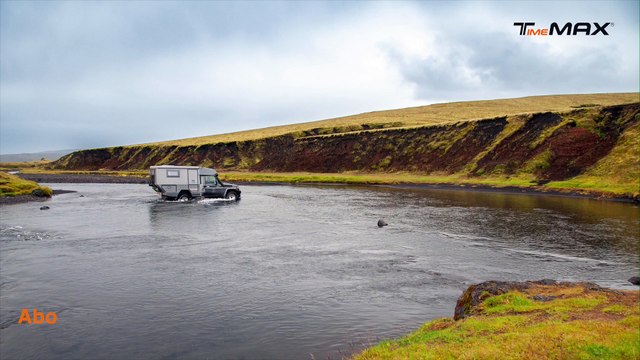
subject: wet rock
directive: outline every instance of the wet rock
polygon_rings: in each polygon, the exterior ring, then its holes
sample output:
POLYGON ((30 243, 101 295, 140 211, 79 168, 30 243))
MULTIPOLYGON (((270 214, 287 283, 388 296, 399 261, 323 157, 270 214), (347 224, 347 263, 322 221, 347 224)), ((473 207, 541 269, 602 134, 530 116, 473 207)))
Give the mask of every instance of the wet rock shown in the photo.
POLYGON ((557 281, 550 279, 544 279, 537 281, 534 283, 541 285, 557 285, 558 283, 557 281))
POLYGON ((377 223, 377 225, 380 229, 381 228, 388 225, 388 223, 386 223, 383 219, 379 219, 377 223))
POLYGON ((517 290, 521 291, 528 287, 527 283, 517 282, 491 281, 487 281, 476 285, 472 285, 458 298, 455 309, 454 316, 454 320, 459 320, 471 315, 474 309, 486 299, 490 297, 506 293, 510 291, 517 290))
POLYGON ((51 208, 48 206, 43 206, 39 208, 41 209, 39 210, 47 210, 51 208))
POLYGON ((80 195, 79 197, 84 197, 84 195, 80 195))
POLYGON ((636 276, 629 278, 628 280, 631 284, 640 286, 640 277, 636 276))
POLYGON ((45 197, 47 196, 44 191, 43 191, 40 189, 36 189, 32 191, 32 195, 38 197, 45 197))

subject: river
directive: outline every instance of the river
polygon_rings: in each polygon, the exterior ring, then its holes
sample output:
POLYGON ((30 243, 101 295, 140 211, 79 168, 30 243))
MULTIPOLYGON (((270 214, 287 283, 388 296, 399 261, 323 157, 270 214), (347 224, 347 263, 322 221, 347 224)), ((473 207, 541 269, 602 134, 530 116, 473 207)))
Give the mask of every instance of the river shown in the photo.
POLYGON ((338 359, 382 339, 401 336, 433 318, 452 316, 456 299, 468 285, 487 280, 534 280, 546 278, 575 281, 589 281, 620 289, 634 289, 625 279, 638 273, 640 207, 631 204, 570 197, 382 187, 244 185, 241 202, 211 201, 179 203, 161 202, 148 186, 125 184, 51 184, 52 188, 78 191, 56 196, 48 202, 0 206, 0 359, 50 358, 71 359, 195 358, 236 359, 338 359), (23 308, 55 312, 59 318, 55 325, 17 324, 23 308), (376 224, 380 217, 391 225, 381 229, 376 224), (51 210, 38 210, 45 203, 51 210))

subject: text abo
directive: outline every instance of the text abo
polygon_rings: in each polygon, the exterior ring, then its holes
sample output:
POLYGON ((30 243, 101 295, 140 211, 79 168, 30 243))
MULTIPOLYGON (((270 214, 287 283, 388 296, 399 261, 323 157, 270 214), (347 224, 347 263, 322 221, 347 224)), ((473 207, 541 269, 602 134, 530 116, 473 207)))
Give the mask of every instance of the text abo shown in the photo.
POLYGON ((33 309, 33 313, 32 317, 27 308, 22 309, 18 324, 22 324, 24 323, 31 324, 41 324, 45 323, 53 325, 57 322, 57 314, 53 312, 48 312, 45 314, 39 311, 35 308, 33 309))

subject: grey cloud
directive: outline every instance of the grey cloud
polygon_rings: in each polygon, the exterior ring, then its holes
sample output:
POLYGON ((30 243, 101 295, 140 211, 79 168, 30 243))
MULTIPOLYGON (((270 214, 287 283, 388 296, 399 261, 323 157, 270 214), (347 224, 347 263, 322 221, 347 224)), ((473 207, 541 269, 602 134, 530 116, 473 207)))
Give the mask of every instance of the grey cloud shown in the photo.
POLYGON ((516 38, 504 33, 493 33, 471 38, 447 38, 447 44, 441 47, 446 50, 427 58, 405 57, 392 51, 390 55, 406 79, 416 85, 416 96, 426 99, 461 97, 466 99, 493 96, 497 93, 543 94, 566 93, 637 91, 638 70, 632 73, 618 71, 622 68, 621 59, 625 52, 615 45, 583 49, 570 56, 563 56, 549 51, 547 43, 531 43, 530 39, 516 38), (465 77, 465 73, 472 77, 471 81, 465 77))
POLYGON ((514 18, 532 17, 540 6, 548 14, 553 6, 561 16, 571 13, 576 4, 527 3, 431 2, 148 2, 0 1, 0 152, 18 152, 128 144, 211 134, 346 115, 360 112, 419 105, 434 101, 449 101, 529 95, 552 92, 635 91, 638 77, 637 18, 629 15, 629 8, 638 7, 624 2, 594 3, 581 7, 577 16, 598 15, 604 7, 613 9, 619 36, 610 46, 554 59, 543 45, 526 43, 509 36, 514 18), (435 39, 431 53, 424 55, 421 44, 435 39), (495 24, 490 30, 476 25, 495 24), (625 51, 621 45, 632 43, 625 51))

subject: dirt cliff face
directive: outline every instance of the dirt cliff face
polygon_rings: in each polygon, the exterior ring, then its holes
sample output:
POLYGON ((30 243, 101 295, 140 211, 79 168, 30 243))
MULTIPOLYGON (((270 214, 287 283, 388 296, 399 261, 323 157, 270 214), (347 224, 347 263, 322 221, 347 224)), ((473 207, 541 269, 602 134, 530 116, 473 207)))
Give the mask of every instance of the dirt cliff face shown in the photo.
POLYGON ((53 163, 53 168, 73 170, 93 170, 106 169, 115 170, 144 169, 157 164, 198 165, 226 169, 285 172, 299 171, 318 172, 339 172, 346 171, 383 172, 404 171, 422 173, 464 173, 479 175, 491 173, 508 174, 523 172, 533 173, 541 180, 560 180, 577 175, 609 153, 622 133, 630 126, 639 121, 639 103, 617 106, 584 108, 563 114, 542 113, 464 122, 443 126, 416 127, 410 128, 367 129, 337 133, 320 129, 314 132, 291 134, 251 141, 220 143, 195 146, 135 146, 85 150, 72 153, 53 163))

